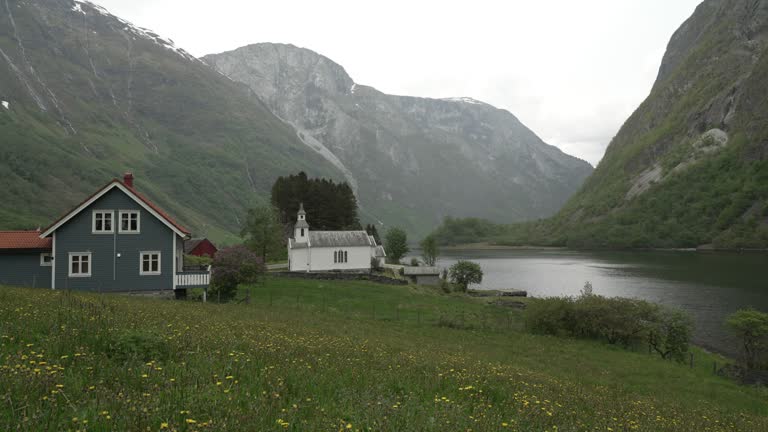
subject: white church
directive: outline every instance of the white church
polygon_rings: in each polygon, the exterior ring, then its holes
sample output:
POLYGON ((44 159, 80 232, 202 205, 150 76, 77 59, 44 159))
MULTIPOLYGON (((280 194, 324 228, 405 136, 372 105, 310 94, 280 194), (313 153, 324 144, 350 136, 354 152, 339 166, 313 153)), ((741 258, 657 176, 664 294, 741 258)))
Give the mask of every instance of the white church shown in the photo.
POLYGON ((368 235, 366 231, 311 231, 306 218, 306 213, 301 203, 294 231, 294 237, 288 239, 289 270, 293 272, 361 271, 371 271, 373 259, 383 266, 386 255, 383 247, 377 244, 373 236, 368 235))

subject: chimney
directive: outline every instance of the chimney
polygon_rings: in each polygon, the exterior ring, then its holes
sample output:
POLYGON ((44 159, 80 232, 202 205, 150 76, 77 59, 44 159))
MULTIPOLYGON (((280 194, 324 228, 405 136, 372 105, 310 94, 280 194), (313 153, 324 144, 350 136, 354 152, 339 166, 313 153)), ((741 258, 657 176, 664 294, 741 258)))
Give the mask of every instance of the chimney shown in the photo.
POLYGON ((133 182, 134 178, 132 173, 128 172, 124 174, 124 179, 123 177, 124 184, 130 188, 133 188, 133 182))

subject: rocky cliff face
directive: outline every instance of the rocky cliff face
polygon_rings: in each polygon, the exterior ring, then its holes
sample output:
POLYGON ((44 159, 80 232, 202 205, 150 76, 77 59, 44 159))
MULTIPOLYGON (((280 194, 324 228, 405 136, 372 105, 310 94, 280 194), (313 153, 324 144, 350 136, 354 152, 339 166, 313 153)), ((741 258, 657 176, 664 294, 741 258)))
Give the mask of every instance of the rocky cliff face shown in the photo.
POLYGON ((405 226, 412 234, 423 235, 446 216, 475 216, 500 221, 534 219, 554 214, 592 170, 590 165, 546 144, 509 112, 469 98, 433 99, 386 95, 369 86, 356 84, 340 65, 312 51, 288 45, 266 43, 248 46, 229 52, 206 56, 203 60, 231 79, 245 84, 264 100, 273 112, 294 126, 306 145, 322 153, 327 160, 339 168, 358 192, 363 217, 405 226))
POLYGON ((672 37, 650 95, 623 126, 611 143, 604 158, 582 189, 554 220, 558 234, 577 245, 668 246, 694 246, 708 244, 726 247, 768 247, 768 102, 765 96, 768 89, 768 0, 705 0, 672 37))
POLYGON ((129 169, 137 175, 137 186, 200 235, 235 240, 246 209, 260 200, 267 201, 274 178, 303 170, 311 174, 343 178, 340 172, 297 137, 295 131, 279 119, 241 84, 235 83, 148 29, 139 28, 89 2, 66 0, 0 0, 0 180, 0 229, 43 226, 114 177, 129 169))

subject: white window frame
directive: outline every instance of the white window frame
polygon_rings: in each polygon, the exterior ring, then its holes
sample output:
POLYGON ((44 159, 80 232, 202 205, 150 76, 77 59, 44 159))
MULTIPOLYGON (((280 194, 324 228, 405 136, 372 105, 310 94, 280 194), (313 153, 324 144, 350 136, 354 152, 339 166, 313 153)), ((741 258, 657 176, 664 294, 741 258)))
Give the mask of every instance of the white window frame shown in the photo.
POLYGON ((91 277, 92 275, 93 264, 92 253, 90 252, 69 252, 68 269, 68 277, 91 277), (79 264, 79 273, 72 273, 73 257, 80 257, 79 264), (87 255, 88 259, 88 272, 83 274, 82 270, 82 257, 87 255))
POLYGON ((162 274, 162 256, 160 251, 141 251, 139 254, 139 274, 142 276, 156 276, 162 274), (150 267, 151 269, 152 255, 157 255, 157 271, 144 271, 143 264, 145 256, 150 256, 150 267))
POLYGON ((40 266, 45 267, 50 267, 52 266, 53 256, 51 252, 44 252, 40 254, 40 266), (50 260, 46 261, 45 258, 50 256, 50 260))
MULTIPOLYGON (((120 234, 140 234, 141 230, 141 212, 138 210, 120 210, 118 213, 118 230, 120 234), (123 230, 122 226, 123 216, 125 215, 131 215, 136 214, 136 230, 126 229, 128 230, 123 230)), ((129 217, 129 227, 130 225, 130 216, 129 217)))
POLYGON ((114 210, 94 210, 92 213, 92 234, 114 234, 115 230, 115 225, 114 210), (104 215, 108 215, 106 214, 110 215, 111 225, 111 230, 97 230, 96 227, 97 215, 102 215, 102 227, 104 224, 104 215))

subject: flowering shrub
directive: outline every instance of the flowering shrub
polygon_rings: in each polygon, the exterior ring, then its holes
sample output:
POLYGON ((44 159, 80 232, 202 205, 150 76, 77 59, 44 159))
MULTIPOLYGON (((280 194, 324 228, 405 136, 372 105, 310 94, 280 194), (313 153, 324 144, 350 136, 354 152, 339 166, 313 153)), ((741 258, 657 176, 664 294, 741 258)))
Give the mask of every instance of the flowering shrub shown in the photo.
POLYGON ((222 301, 227 301, 232 299, 235 295, 240 284, 251 284, 257 282, 258 278, 264 271, 264 267, 263 260, 243 244, 223 249, 217 253, 213 263, 211 287, 211 292, 214 297, 222 301))

